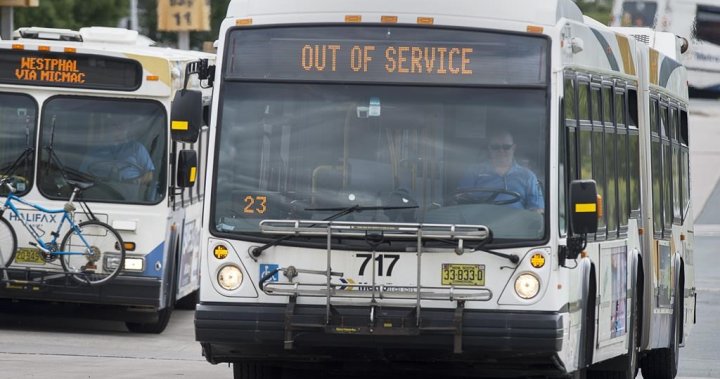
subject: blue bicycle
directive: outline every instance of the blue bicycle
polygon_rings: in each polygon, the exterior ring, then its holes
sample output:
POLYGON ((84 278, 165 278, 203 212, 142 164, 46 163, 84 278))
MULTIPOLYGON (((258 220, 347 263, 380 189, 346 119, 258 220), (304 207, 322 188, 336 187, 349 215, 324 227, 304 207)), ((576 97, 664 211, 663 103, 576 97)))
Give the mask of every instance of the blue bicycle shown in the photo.
POLYGON ((66 182, 74 188, 69 200, 62 209, 48 209, 29 202, 15 195, 15 187, 11 182, 15 181, 11 176, 0 177, 0 188, 7 188, 9 192, 0 212, 0 265, 4 265, 5 279, 7 279, 7 268, 14 262, 17 251, 17 236, 13 227, 3 215, 8 210, 13 213, 29 233, 33 239, 29 244, 35 248, 46 264, 59 260, 64 271, 79 282, 91 285, 99 285, 107 283, 117 276, 122 268, 125 257, 125 249, 122 239, 117 231, 109 225, 94 219, 76 224, 73 219, 73 213, 76 209, 73 203, 77 195, 82 191, 91 187, 94 184, 70 180, 66 182), (20 203, 47 214, 63 214, 56 229, 50 233, 52 240, 44 241, 35 228, 27 223, 26 219, 13 203, 20 203), (67 221, 69 228, 58 246, 58 239, 67 221))

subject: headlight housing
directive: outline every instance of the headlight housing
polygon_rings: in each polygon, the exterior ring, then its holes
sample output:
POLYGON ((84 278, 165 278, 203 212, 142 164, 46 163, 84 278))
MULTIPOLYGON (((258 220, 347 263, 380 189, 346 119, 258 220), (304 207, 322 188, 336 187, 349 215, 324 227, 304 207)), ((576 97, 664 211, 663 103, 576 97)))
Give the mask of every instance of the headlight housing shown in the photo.
POLYGON ((539 280, 535 275, 528 273, 523 273, 516 278, 514 287, 516 294, 520 297, 524 299, 531 299, 535 297, 539 292, 540 288, 540 284, 539 280))
POLYGON ((225 265, 218 271, 217 280, 220 286, 224 289, 230 291, 236 290, 241 285, 243 280, 243 276, 242 272, 238 266, 232 265, 225 265))
POLYGON ((108 253, 103 254, 103 270, 108 273, 112 272, 117 269, 118 266, 122 264, 120 257, 120 254, 108 253))

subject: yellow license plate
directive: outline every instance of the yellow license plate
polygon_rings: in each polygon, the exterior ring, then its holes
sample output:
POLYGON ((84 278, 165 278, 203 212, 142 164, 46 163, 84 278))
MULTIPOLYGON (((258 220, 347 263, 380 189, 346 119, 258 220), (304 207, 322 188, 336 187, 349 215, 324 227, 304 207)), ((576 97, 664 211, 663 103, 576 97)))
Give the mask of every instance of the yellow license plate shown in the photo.
POLYGON ((21 264, 28 264, 26 263, 35 264, 45 264, 45 261, 41 255, 39 250, 32 248, 18 248, 15 258, 15 262, 21 264))
POLYGON ((477 286, 485 286, 485 266, 476 264, 443 264, 442 266, 441 279, 442 285, 454 285, 477 286))

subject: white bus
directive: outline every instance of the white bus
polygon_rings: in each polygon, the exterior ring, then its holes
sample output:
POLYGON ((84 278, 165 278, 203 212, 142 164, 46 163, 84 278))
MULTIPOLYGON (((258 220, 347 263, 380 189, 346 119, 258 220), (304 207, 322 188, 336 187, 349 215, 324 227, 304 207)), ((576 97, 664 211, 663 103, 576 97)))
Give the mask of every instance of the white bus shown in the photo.
POLYGON ((720 62, 720 1, 716 0, 614 0, 612 14, 612 25, 626 27, 636 26, 647 27, 652 27, 659 31, 670 32, 685 38, 689 41, 690 47, 682 62, 687 68, 691 96, 710 96, 717 97, 720 92, 720 70, 717 66, 720 62))
MULTIPOLYGON (((67 179, 95 183, 77 199, 87 203, 92 215, 85 209, 77 209, 75 222, 94 217, 117 228, 126 244, 126 256, 122 273, 106 286, 95 287, 64 281, 62 275, 50 275, 62 269, 59 260, 46 260, 29 242, 33 240, 14 214, 5 214, 18 233, 18 252, 3 275, 0 295, 3 299, 84 303, 101 317, 112 317, 125 321, 129 331, 159 333, 165 328, 176 302, 184 298, 186 303, 194 303, 199 285, 199 241, 204 183, 183 181, 183 173, 193 161, 202 175, 207 154, 208 130, 204 128, 196 144, 177 143, 170 140, 169 110, 175 93, 182 88, 188 63, 204 59, 214 59, 214 55, 148 46, 140 43, 137 32, 117 28, 88 27, 78 31, 42 28, 22 28, 15 32, 15 39, 0 42, 0 174, 4 174, 17 159, 21 160, 14 174, 18 194, 25 200, 50 208, 62 208, 72 189, 67 179)), ((26 223, 47 240, 57 221, 54 216, 26 207, 21 209, 26 223)), ((204 91, 209 105, 210 90, 201 90, 199 81, 193 78, 187 86, 204 91)))
POLYGON ((678 63, 681 42, 674 35, 644 30, 654 48, 585 17, 571 0, 511 0, 483 7, 475 0, 457 0, 446 3, 409 1, 233 0, 221 28, 213 98, 202 243, 200 300, 195 313, 195 334, 209 363, 233 362, 235 378, 275 378, 286 372, 334 373, 408 369, 443 376, 634 377, 640 366, 644 377, 669 378, 676 376, 679 352, 694 322, 693 232, 688 173, 687 90, 684 67, 678 63))

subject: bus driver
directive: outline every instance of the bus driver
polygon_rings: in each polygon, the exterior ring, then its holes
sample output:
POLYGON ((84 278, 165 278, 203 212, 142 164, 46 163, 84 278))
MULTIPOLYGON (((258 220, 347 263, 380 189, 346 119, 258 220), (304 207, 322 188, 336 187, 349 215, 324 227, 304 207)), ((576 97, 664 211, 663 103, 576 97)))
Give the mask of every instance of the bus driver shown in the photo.
POLYGON ((130 183, 147 184, 152 180, 155 167, 147 150, 140 142, 131 139, 127 134, 126 129, 116 122, 105 128, 101 128, 103 137, 107 139, 102 147, 95 149, 80 169, 98 178, 113 181, 130 183))
POLYGON ((515 208, 533 210, 543 214, 544 208, 544 200, 538 179, 532 171, 519 165, 514 158, 515 146, 513 135, 507 130, 495 130, 490 133, 488 143, 489 162, 474 165, 466 170, 458 186, 456 198, 461 202, 474 202, 504 205, 515 208))

